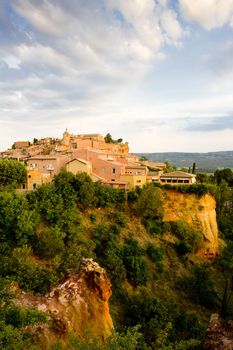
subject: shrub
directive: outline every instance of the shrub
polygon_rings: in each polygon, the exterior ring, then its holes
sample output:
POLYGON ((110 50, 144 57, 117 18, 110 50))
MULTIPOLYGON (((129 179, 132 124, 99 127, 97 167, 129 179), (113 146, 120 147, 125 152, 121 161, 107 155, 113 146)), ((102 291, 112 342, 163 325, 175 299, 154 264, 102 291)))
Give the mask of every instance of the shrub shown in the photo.
POLYGON ((128 217, 124 212, 120 211, 115 211, 111 213, 110 213, 109 217, 112 221, 113 219, 116 225, 117 224, 118 226, 122 227, 122 228, 127 226, 128 222, 128 217))
MULTIPOLYGON (((96 253, 98 260, 103 267, 106 268, 108 275, 113 283, 114 287, 120 288, 120 284, 126 277, 126 270, 122 258, 122 250, 119 244, 117 235, 119 234, 120 226, 116 225, 109 226, 100 224, 94 228, 93 233, 93 239, 96 246, 94 252, 96 253)), ((117 288, 113 288, 113 291, 116 295, 115 289, 117 288)))
POLYGON ((160 247, 158 247, 150 243, 149 243, 147 247, 146 251, 149 257, 156 265, 160 273, 163 269, 162 261, 164 253, 164 249, 160 247))
POLYGON ((17 186, 26 182, 26 178, 27 174, 25 165, 15 160, 5 159, 1 159, 0 162, 0 186, 4 186, 11 185, 14 187, 18 187, 17 186))
POLYGON ((37 255, 42 258, 49 259, 53 258, 64 249, 64 239, 66 235, 65 233, 61 231, 57 226, 51 228, 47 227, 42 228, 40 231, 38 230, 35 236, 35 239, 33 244, 34 250, 37 255))
POLYGON ((137 214, 141 216, 146 219, 161 219, 163 216, 163 208, 162 203, 163 205, 161 194, 161 190, 159 189, 152 185, 154 184, 150 184, 145 186, 142 190, 135 207, 137 214))
POLYGON ((53 182, 55 186, 55 192, 61 195, 65 204, 65 205, 69 205, 73 204, 76 200, 77 198, 77 194, 74 188, 75 177, 72 173, 64 171, 61 171, 59 174, 54 177, 53 182))
POLYGON ((142 221, 142 223, 145 227, 148 232, 149 233, 153 236, 159 235, 167 231, 168 226, 166 225, 168 224, 159 219, 156 220, 152 219, 144 218, 142 221))
POLYGON ((167 189, 171 189, 182 193, 187 193, 194 194, 200 197, 204 195, 209 193, 213 195, 215 198, 216 194, 216 186, 215 186, 211 184, 201 183, 202 184, 184 185, 175 185, 165 184, 164 183, 163 188, 167 189))
POLYGON ((208 264, 203 264, 195 266, 191 269, 191 276, 178 279, 176 283, 177 288, 183 290, 187 291, 191 300, 195 303, 200 304, 208 308, 219 307, 219 299, 215 290, 214 285, 214 281, 211 276, 209 266, 208 264))
POLYGON ((91 213, 89 217, 91 222, 94 223, 96 222, 97 218, 97 214, 95 213, 91 213))
POLYGON ((4 320, 6 324, 9 324, 13 326, 18 328, 27 326, 28 325, 32 326, 39 323, 45 323, 47 319, 47 314, 36 309, 30 308, 25 308, 18 306, 15 305, 11 303, 11 304, 6 306, 4 309, 4 320))
POLYGON ((147 281, 148 271, 148 265, 142 256, 143 250, 139 247, 138 242, 130 238, 128 238, 125 243, 124 247, 123 248, 123 261, 127 271, 127 276, 131 282, 137 286, 138 285, 145 285, 147 281))
POLYGON ((22 245, 28 243, 33 235, 35 227, 38 221, 38 215, 35 210, 30 210, 26 198, 17 195, 11 192, 7 192, 3 191, 5 192, 0 192, 0 233, 2 240, 8 241, 14 244, 22 245))
POLYGON ((31 247, 25 246, 19 248, 15 248, 12 253, 12 256, 8 258, 7 262, 4 267, 3 272, 4 276, 11 276, 11 279, 18 282, 19 286, 23 289, 27 291, 32 291, 38 294, 45 294, 49 289, 52 284, 57 281, 58 277, 56 271, 51 271, 48 267, 38 265, 34 260, 32 256, 32 251, 31 247))
POLYGON ((172 232, 179 240, 175 245, 176 248, 178 253, 182 255, 191 252, 195 251, 199 248, 200 244, 203 239, 203 234, 198 230, 189 227, 185 222, 181 221, 170 222, 172 232))
POLYGON ((115 189, 109 186, 104 186, 99 182, 95 182, 94 185, 95 207, 110 207, 116 205, 122 205, 125 201, 125 193, 123 190, 115 189))

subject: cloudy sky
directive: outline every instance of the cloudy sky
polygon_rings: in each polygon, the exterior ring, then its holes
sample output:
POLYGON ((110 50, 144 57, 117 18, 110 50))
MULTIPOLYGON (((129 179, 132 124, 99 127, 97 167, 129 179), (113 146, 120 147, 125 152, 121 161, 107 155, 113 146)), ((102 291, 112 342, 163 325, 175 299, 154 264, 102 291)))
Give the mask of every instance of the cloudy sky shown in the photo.
POLYGON ((130 143, 131 152, 200 151, 233 150, 233 0, 0 0, 0 150, 7 148, 16 140, 31 140, 35 137, 53 136, 60 137, 66 127, 71 133, 100 133, 104 135, 109 132, 116 138, 122 138, 130 143))

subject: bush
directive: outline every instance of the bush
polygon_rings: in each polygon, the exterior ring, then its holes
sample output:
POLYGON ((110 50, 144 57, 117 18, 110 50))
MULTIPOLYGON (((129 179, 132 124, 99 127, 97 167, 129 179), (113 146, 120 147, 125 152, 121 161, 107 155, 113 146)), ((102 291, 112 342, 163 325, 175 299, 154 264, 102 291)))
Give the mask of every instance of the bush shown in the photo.
POLYGON ((30 339, 32 335, 30 335, 27 333, 19 329, 15 328, 11 325, 4 324, 6 323, 2 321, 0 321, 0 346, 1 350, 13 350, 11 349, 18 350, 22 350, 29 349, 30 347, 30 339))
POLYGON ((219 299, 215 290, 214 285, 214 281, 211 276, 210 270, 208 264, 203 264, 195 266, 191 270, 191 276, 178 279, 176 283, 177 288, 183 290, 187 291, 191 300, 196 304, 200 304, 208 308, 214 308, 219 307, 219 299))
POLYGON ((140 285, 145 285, 147 281, 148 273, 148 265, 142 256, 143 250, 139 247, 138 242, 130 238, 128 238, 125 243, 125 244, 123 248, 123 261, 127 271, 127 276, 131 282, 137 286, 140 285))
POLYGON ((164 183, 163 188, 167 189, 171 189, 182 193, 188 193, 197 195, 199 197, 209 193, 213 195, 215 198, 216 194, 216 186, 211 184, 201 183, 202 184, 184 185, 175 185, 165 184, 164 183))
POLYGON ((0 186, 4 186, 11 185, 14 187, 16 187, 26 182, 26 180, 27 174, 25 165, 15 160, 5 159, 1 159, 0 162, 0 186))
POLYGON ((199 248, 200 244, 203 240, 203 234, 199 231, 195 229, 189 227, 185 222, 181 221, 170 222, 172 232, 179 240, 175 245, 176 249, 179 254, 183 255, 190 252, 194 252, 199 248))
POLYGON ((127 226, 128 222, 128 217, 124 212, 120 211, 114 211, 109 214, 109 218, 110 220, 114 220, 115 224, 116 224, 121 227, 122 227, 122 228, 127 226))
POLYGON ((109 226, 100 224, 94 228, 93 233, 93 239, 96 246, 94 251, 96 254, 99 262, 107 271, 107 273, 111 280, 114 286, 113 291, 116 294, 115 288, 119 289, 122 281, 126 278, 126 271, 125 267, 123 263, 122 255, 123 255, 121 247, 118 241, 118 237, 120 226, 116 225, 109 226))
POLYGON ((47 319, 47 314, 36 309, 30 308, 25 308, 11 304, 4 308, 4 322, 13 326, 17 328, 19 328, 24 327, 29 325, 32 326, 39 323, 45 323, 47 319))
POLYGON ((94 223, 96 222, 97 218, 97 214, 95 213, 91 213, 89 217, 91 222, 94 223))
POLYGON ((99 182, 95 182, 94 185, 95 207, 110 207, 116 205, 122 205, 125 201, 125 193, 123 190, 115 189, 109 186, 104 186, 99 182))
POLYGON ((171 304, 165 302, 154 297, 147 292, 143 291, 132 296, 126 296, 125 303, 125 317, 127 326, 133 326, 137 324, 141 324, 141 330, 144 336, 145 341, 154 349, 190 349, 188 350, 200 349, 201 343, 203 339, 205 329, 198 318, 192 314, 188 314, 176 307, 173 303, 171 304))
POLYGON ((148 232, 149 233, 153 236, 159 235, 165 233, 163 232, 167 232, 169 230, 169 226, 164 222, 162 220, 158 219, 157 220, 153 219, 144 218, 142 221, 142 223, 145 227, 148 232))
POLYGON ((53 283, 57 281, 58 277, 55 271, 51 271, 48 267, 38 265, 34 260, 32 254, 32 250, 29 246, 24 246, 19 248, 15 248, 12 253, 12 256, 8 258, 8 260, 3 271, 4 276, 11 276, 11 279, 18 282, 19 286, 23 289, 27 291, 32 291, 38 294, 43 294, 47 293, 50 287, 53 283))
POLYGON ((33 245, 35 253, 40 257, 42 258, 49 259, 53 258, 58 254, 64 249, 64 239, 66 235, 65 233, 61 232, 59 228, 57 227, 48 228, 50 227, 45 227, 40 230, 37 231, 33 245))
POLYGON ((160 273, 161 271, 162 273, 163 269, 162 261, 164 253, 164 249, 160 247, 158 247, 150 243, 151 244, 148 244, 146 251, 149 257, 156 265, 160 273))
POLYGON ((152 185, 154 184, 150 184, 145 186, 142 190, 135 207, 137 214, 141 216, 145 219, 161 219, 163 216, 163 204, 162 200, 161 191, 160 189, 152 185))
POLYGON ((26 244, 30 241, 32 236, 33 236, 35 227, 38 221, 38 215, 35 210, 30 210, 29 206, 27 202, 26 198, 17 195, 11 192, 7 192, 3 191, 5 192, 0 192, 0 231, 1 239, 10 242, 15 245, 21 245, 26 244))

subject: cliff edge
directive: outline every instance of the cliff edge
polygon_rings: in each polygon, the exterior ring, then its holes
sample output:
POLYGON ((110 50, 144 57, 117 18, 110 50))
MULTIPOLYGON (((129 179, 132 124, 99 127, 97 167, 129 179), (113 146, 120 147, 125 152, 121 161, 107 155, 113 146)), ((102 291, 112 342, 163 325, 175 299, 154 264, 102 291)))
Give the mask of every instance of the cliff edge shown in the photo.
POLYGON ((213 196, 209 194, 199 197, 193 194, 182 193, 175 191, 169 190, 164 193, 164 209, 165 213, 164 217, 164 221, 175 221, 179 220, 183 221, 193 228, 199 230, 203 233, 204 237, 204 241, 202 245, 197 253, 197 255, 207 258, 211 258, 215 257, 218 253, 218 229, 216 217, 216 202, 213 196))

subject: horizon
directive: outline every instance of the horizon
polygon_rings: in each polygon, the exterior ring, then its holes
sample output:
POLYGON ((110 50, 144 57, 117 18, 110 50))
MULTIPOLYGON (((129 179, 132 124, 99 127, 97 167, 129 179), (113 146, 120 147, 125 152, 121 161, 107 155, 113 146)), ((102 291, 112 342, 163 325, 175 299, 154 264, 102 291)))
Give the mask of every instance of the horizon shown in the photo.
POLYGON ((115 138, 121 138, 129 143, 130 153, 158 153, 173 152, 198 153, 219 152, 233 149, 233 62, 231 58, 233 53, 233 1, 223 0, 210 1, 206 0, 130 0, 87 0, 67 1, 44 0, 40 3, 35 0, 0 0, 0 91, 1 95, 0 112, 0 150, 4 151, 16 141, 22 139, 42 138, 52 134, 61 135, 66 128, 76 135, 94 132, 105 135, 109 132, 115 138))
MULTIPOLYGON (((233 152, 233 147, 232 149, 222 150, 207 151, 201 152, 203 151, 198 152, 192 151, 188 152, 182 151, 166 151, 152 152, 154 151, 148 152, 142 152, 138 151, 132 152, 130 148, 130 143, 129 145, 129 153, 138 154, 154 154, 171 153, 175 153, 194 154, 201 154, 214 153, 229 152, 233 152)), ((28 141, 32 144, 33 143, 33 139, 34 137, 30 138, 32 139, 22 139, 14 140, 11 145, 4 149, 0 149, 0 152, 3 152, 11 148, 14 142, 19 141, 28 141)), ((43 136, 46 137, 58 138, 60 137, 54 136, 45 136, 47 135, 43 136)), ((123 140, 123 143, 127 142, 128 143, 126 140, 123 140)), ((103 136, 106 136, 104 135, 100 134, 103 136)), ((88 134, 90 134, 89 132, 88 134)), ((93 134, 95 134, 94 132, 93 134)), ((39 137, 38 139, 40 139, 39 137)))

